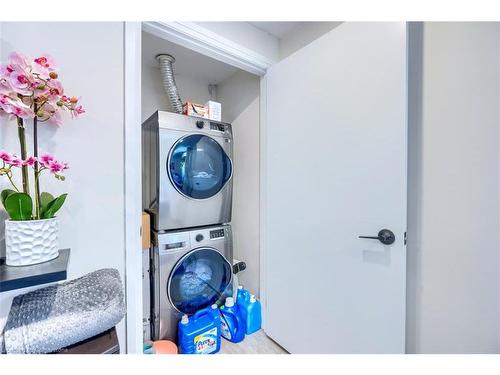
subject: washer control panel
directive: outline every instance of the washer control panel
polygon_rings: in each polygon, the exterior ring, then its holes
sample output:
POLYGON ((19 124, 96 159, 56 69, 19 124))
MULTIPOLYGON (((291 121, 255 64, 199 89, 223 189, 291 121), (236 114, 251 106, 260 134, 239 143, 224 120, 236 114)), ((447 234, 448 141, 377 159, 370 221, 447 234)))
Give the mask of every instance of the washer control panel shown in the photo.
POLYGON ((226 131, 225 130, 225 126, 222 124, 217 123, 213 122, 210 122, 210 129, 222 132, 226 131))
POLYGON ((224 229, 217 229, 219 230, 214 230, 210 231, 210 239, 214 239, 223 238, 225 237, 224 229))

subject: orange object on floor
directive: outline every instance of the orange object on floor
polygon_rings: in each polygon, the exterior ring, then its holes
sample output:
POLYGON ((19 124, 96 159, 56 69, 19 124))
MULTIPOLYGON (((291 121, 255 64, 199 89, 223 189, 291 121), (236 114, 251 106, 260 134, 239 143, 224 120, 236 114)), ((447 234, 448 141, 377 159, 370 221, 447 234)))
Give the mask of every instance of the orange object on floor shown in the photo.
POLYGON ((178 350, 177 346, 174 342, 167 340, 161 340, 153 342, 154 353, 157 354, 178 354, 178 350))

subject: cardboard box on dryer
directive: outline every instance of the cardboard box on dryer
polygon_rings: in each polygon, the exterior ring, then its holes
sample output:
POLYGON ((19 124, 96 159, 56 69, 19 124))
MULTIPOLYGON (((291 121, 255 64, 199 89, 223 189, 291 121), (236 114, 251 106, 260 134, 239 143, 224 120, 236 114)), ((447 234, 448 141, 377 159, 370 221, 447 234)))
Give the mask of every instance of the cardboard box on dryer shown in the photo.
POLYGON ((208 119, 208 108, 207 106, 192 102, 188 101, 183 104, 183 114, 185 115, 199 117, 208 119))

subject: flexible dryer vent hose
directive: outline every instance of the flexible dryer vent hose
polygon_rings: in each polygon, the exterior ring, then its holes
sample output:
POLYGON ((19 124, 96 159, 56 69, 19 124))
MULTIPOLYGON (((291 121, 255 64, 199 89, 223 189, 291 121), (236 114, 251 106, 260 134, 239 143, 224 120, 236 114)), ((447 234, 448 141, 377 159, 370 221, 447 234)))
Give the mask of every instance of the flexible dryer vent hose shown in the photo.
POLYGON ((162 78, 163 85, 169 100, 172 108, 174 112, 178 113, 182 113, 182 102, 178 92, 177 86, 174 79, 173 68, 172 64, 175 62, 175 58, 173 56, 166 54, 161 54, 156 56, 157 61, 159 62, 161 78, 162 78))

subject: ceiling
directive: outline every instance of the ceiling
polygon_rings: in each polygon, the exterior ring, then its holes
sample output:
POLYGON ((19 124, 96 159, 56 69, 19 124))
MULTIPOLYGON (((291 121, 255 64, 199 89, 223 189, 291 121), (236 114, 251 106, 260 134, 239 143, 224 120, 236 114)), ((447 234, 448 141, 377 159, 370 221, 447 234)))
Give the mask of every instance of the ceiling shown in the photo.
POLYGON ((250 24, 259 29, 266 32, 279 39, 280 39, 292 30, 304 23, 305 22, 249 22, 250 24))
POLYGON ((183 47, 179 45, 157 37, 143 31, 142 36, 143 61, 144 67, 153 67, 158 69, 158 63, 154 57, 161 53, 166 53, 175 57, 174 69, 175 75, 188 76, 196 80, 199 80, 208 84, 218 84, 240 69, 183 47))

